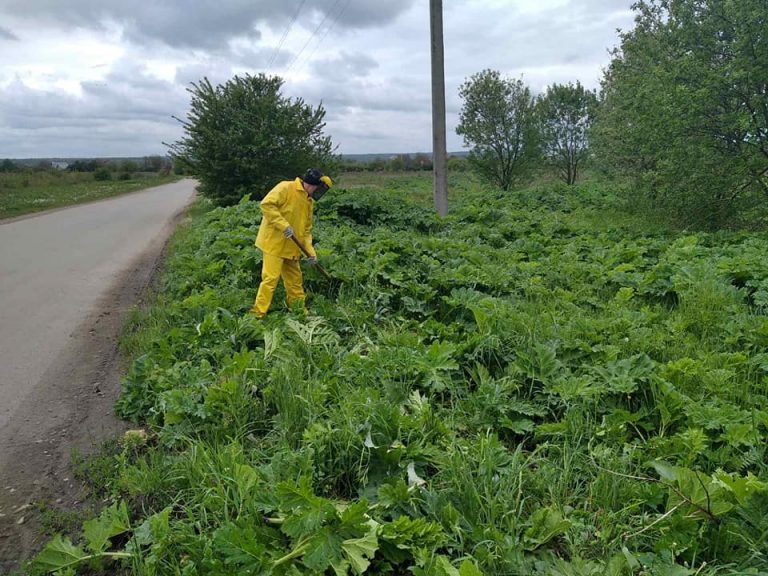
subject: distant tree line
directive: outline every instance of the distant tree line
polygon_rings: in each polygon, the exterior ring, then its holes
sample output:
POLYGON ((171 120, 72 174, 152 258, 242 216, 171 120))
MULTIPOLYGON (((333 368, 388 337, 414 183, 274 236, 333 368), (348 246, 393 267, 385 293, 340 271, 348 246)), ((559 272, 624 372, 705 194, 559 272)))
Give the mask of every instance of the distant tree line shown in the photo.
POLYGON ((59 172, 64 171, 78 173, 92 173, 94 179, 103 181, 115 179, 129 180, 136 174, 156 173, 161 174, 169 174, 172 170, 176 173, 183 173, 183 167, 174 165, 170 157, 156 155, 135 159, 80 159, 70 162, 55 162, 43 160, 39 160, 32 163, 5 159, 0 162, 0 173, 5 173, 31 171, 36 172, 44 171, 59 172))
POLYGON ((719 0, 647 0, 634 3, 636 28, 623 34, 603 78, 599 94, 576 83, 554 84, 538 97, 520 80, 504 78, 497 71, 485 70, 468 78, 459 90, 463 102, 457 131, 471 150, 468 164, 481 176, 506 191, 519 184, 546 165, 568 184, 574 184, 587 160, 603 174, 623 184, 632 206, 666 215, 681 225, 710 229, 747 225, 764 220, 768 195, 768 29, 765 0, 726 2, 719 0))
MULTIPOLYGON (((341 159, 339 166, 342 171, 349 172, 397 172, 404 171, 409 172, 432 171, 433 165, 431 154, 418 153, 416 154, 398 154, 387 157, 379 157, 371 160, 341 159)), ((450 171, 463 171, 467 169, 466 158, 458 155, 449 155, 448 159, 450 171)))

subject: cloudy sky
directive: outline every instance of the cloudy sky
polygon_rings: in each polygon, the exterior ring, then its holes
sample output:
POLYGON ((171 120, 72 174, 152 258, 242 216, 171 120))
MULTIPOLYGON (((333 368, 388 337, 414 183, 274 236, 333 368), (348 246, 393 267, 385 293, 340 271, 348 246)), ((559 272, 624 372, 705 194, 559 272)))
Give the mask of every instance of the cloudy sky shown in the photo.
MULTIPOLYGON (((411 152, 431 150, 429 0, 171 0, 130 2, 113 0, 0 0, 0 158, 141 156, 168 152, 163 144, 180 138, 183 130, 173 116, 185 117, 189 103, 188 86, 204 77, 218 84, 238 74, 263 72, 285 78, 284 93, 326 107, 327 132, 342 153, 411 152)), ((445 67, 449 151, 464 148, 455 130, 461 103, 457 88, 467 77, 488 67, 527 82, 536 93, 554 82, 580 81, 588 87, 597 87, 611 47, 618 43, 616 30, 632 28, 631 0, 444 0, 445 67)))

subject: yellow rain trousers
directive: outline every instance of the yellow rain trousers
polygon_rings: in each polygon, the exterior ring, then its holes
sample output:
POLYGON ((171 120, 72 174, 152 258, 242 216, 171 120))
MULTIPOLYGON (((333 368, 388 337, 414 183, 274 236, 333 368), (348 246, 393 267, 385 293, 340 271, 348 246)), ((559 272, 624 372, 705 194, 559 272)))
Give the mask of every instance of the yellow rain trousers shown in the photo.
POLYGON ((251 312, 260 317, 266 314, 270 307, 274 292, 281 276, 286 290, 288 305, 292 307, 294 303, 305 298, 299 261, 302 252, 291 239, 285 237, 283 233, 289 225, 293 228, 296 239, 300 241, 311 255, 315 255, 311 234, 313 207, 313 202, 304 189, 300 177, 294 180, 281 182, 273 188, 261 202, 261 208, 263 216, 255 244, 263 253, 262 277, 255 302, 251 312))

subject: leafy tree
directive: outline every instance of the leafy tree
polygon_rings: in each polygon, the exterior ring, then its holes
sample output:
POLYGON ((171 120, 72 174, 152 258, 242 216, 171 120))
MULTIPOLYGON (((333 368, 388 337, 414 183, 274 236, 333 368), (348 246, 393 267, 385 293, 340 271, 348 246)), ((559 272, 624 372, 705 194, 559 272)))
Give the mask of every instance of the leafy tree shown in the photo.
POLYGON ((185 137, 169 146, 172 155, 201 181, 201 193, 222 205, 237 203, 246 193, 262 198, 279 180, 292 178, 304 172, 309 166, 321 166, 328 169, 334 159, 331 139, 323 134, 325 110, 320 104, 316 109, 299 99, 290 99, 281 95, 282 78, 260 75, 235 76, 224 84, 215 87, 205 78, 188 90, 191 94, 191 107, 186 120, 178 119, 184 127, 185 137))
POLYGON ((635 3, 636 29, 623 34, 603 81, 603 102, 595 127, 596 142, 610 172, 631 177, 643 197, 655 207, 664 210, 684 224, 712 228, 738 224, 765 203, 768 187, 768 28, 765 0, 648 0, 635 3))
POLYGON ((577 80, 575 85, 571 83, 566 85, 554 84, 537 100, 537 109, 540 129, 541 147, 544 156, 556 169, 560 177, 569 185, 575 184, 578 170, 588 154, 588 131, 592 122, 598 102, 596 92, 585 89, 577 80))
POLYGON ((14 172, 18 170, 17 166, 12 160, 8 159, 4 159, 0 164, 0 172, 14 172))
POLYGON ((537 152, 534 101, 529 88, 521 81, 502 78, 498 71, 485 70, 472 76, 461 85, 459 92, 463 102, 456 134, 462 135, 466 146, 472 148, 468 160, 475 171, 484 178, 497 185, 504 190, 509 190, 518 179, 525 174, 537 152))

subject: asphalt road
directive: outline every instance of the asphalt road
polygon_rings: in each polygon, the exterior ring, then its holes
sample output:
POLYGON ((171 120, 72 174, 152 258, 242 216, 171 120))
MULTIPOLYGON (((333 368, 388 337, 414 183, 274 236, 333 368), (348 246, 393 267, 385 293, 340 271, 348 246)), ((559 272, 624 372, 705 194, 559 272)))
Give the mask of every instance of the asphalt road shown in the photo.
POLYGON ((161 236, 167 237, 171 230, 169 225, 192 199, 196 182, 191 179, 178 182, 102 201, 76 206, 0 224, 0 430, 8 423, 17 409, 35 388, 51 364, 67 346, 70 336, 121 274, 161 236))

